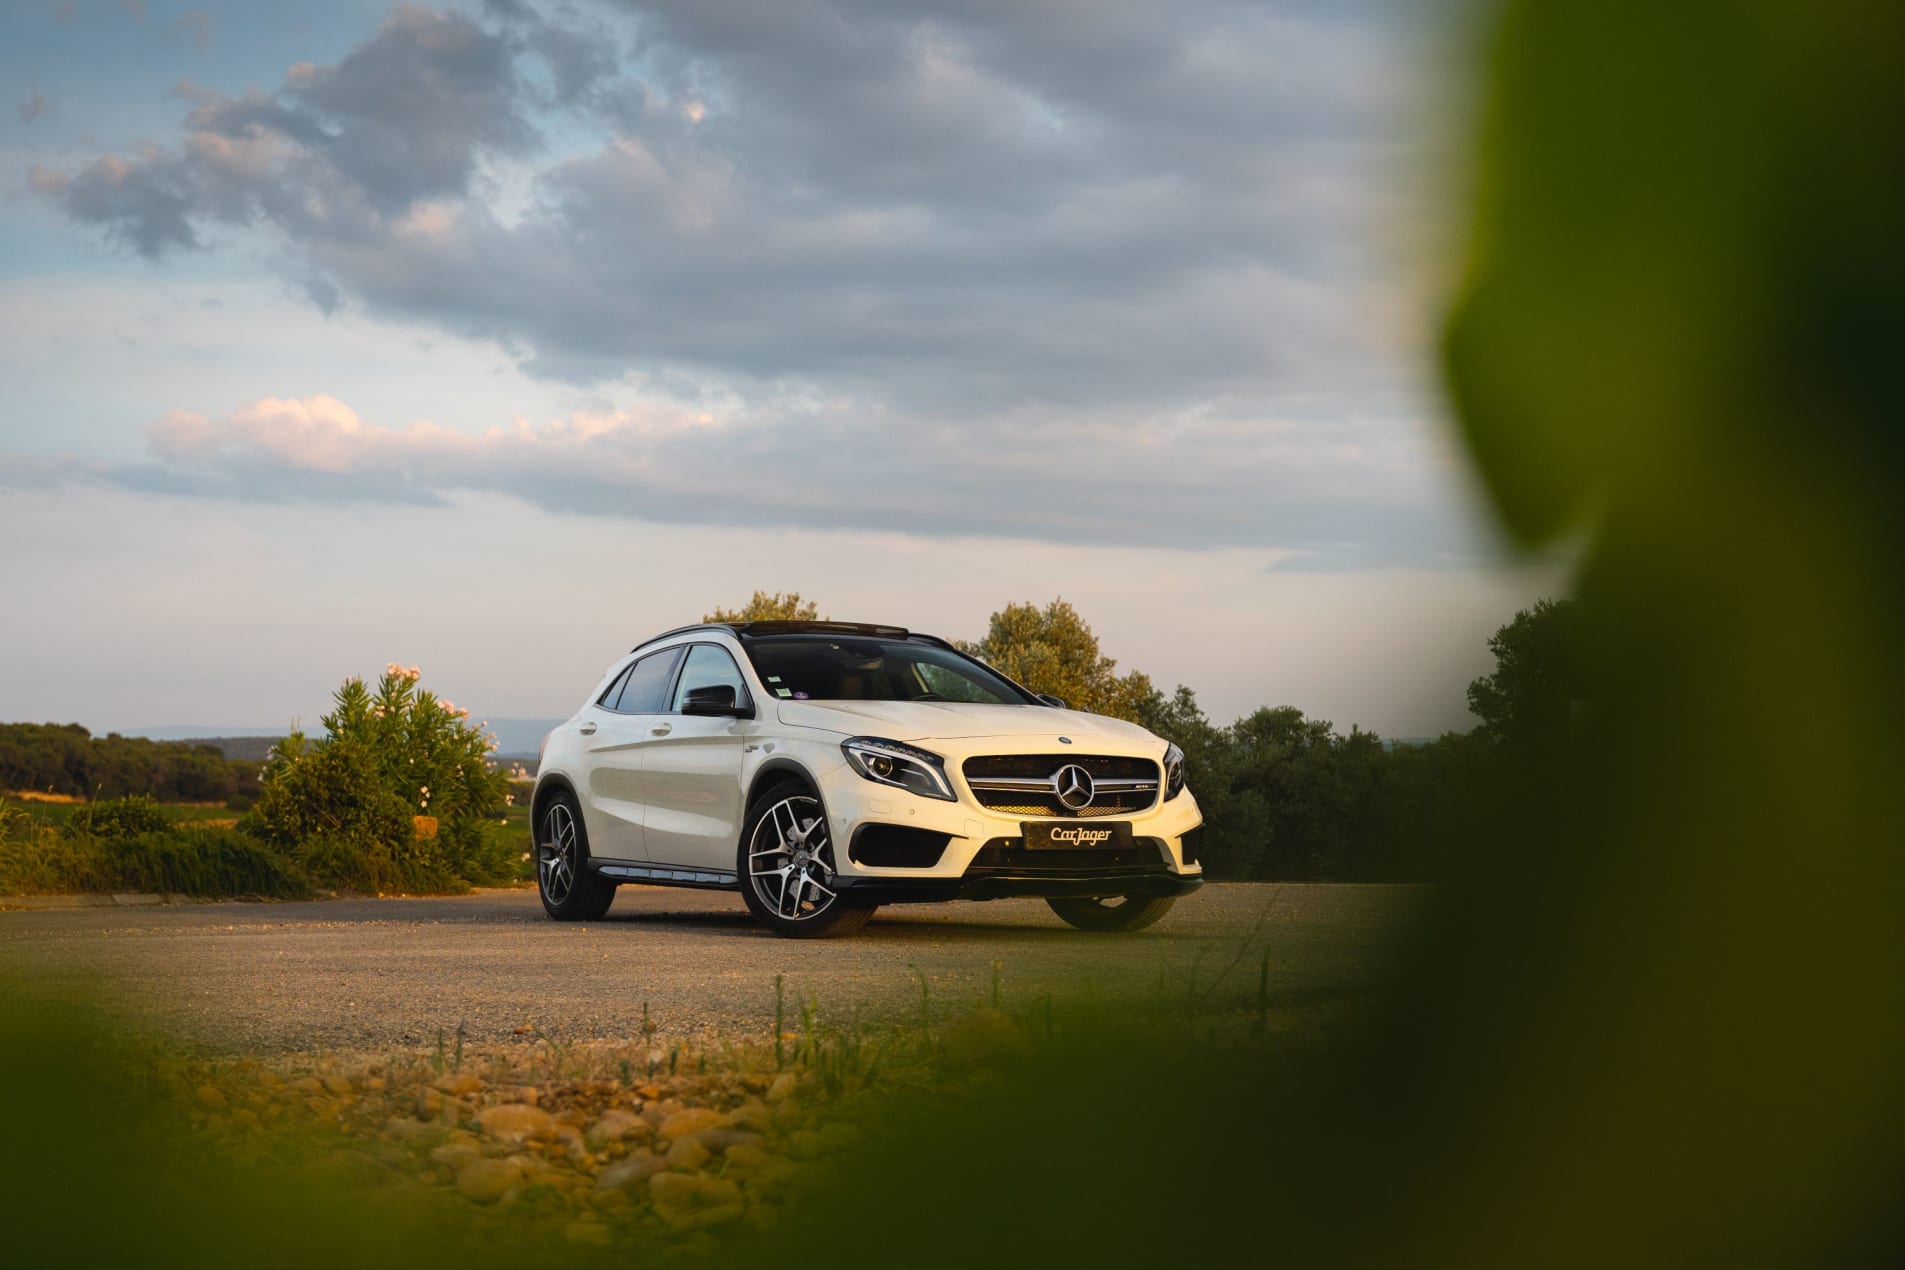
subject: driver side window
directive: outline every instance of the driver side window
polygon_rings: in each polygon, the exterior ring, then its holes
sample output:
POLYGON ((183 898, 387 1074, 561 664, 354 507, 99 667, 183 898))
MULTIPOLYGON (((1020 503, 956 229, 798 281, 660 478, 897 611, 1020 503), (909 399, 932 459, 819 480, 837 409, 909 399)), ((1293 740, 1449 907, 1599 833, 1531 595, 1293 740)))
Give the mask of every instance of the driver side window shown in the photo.
POLYGON ((750 698, 745 683, 733 659, 725 650, 713 645, 698 644, 691 647, 681 671, 670 707, 670 713, 682 713, 690 690, 719 685, 732 686, 736 704, 749 704, 750 698))

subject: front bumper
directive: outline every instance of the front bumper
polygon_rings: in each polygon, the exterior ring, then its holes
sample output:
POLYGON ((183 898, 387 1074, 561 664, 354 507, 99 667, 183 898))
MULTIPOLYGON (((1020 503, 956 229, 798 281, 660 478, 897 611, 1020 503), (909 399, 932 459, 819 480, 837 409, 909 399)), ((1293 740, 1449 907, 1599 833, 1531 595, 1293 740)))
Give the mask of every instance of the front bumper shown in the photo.
POLYGON ((1190 792, 1116 819, 1130 826, 1131 843, 1121 850, 1026 848, 1022 820, 987 810, 962 797, 958 803, 927 799, 868 782, 843 766, 822 781, 822 795, 838 845, 834 883, 843 896, 867 905, 964 899, 1098 897, 1124 895, 1158 897, 1185 895, 1202 885, 1202 869, 1196 854, 1203 816, 1190 792))

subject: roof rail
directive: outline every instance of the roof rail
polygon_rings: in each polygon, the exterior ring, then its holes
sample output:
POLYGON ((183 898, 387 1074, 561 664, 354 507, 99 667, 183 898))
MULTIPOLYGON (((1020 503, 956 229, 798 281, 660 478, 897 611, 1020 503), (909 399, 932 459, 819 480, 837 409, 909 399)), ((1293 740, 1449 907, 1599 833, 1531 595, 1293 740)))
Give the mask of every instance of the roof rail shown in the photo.
POLYGON ((744 637, 786 634, 846 634, 907 640, 912 634, 901 626, 831 621, 773 620, 760 620, 737 625, 732 628, 737 634, 744 637))
POLYGON ((701 630, 722 630, 732 633, 740 629, 735 623, 704 622, 678 627, 652 636, 634 646, 631 652, 661 640, 685 633, 701 630))

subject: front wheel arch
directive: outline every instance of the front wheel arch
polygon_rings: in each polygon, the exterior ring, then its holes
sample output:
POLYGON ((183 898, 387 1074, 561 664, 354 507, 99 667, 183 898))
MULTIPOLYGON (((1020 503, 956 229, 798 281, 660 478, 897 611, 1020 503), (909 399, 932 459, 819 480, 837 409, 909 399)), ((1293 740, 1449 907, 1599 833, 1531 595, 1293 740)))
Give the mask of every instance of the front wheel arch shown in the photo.
POLYGON ((819 783, 806 765, 792 757, 777 755, 762 762, 751 778, 743 802, 743 830, 758 801, 767 790, 782 782, 795 781, 803 784, 825 811, 825 800, 820 792, 819 783))

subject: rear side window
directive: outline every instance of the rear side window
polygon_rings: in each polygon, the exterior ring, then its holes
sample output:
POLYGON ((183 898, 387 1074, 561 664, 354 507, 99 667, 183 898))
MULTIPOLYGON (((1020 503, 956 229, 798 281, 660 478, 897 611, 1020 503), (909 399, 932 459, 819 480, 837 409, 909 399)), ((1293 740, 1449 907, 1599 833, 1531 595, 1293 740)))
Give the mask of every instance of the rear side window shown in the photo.
POLYGON ((618 712, 642 714, 663 712, 681 650, 675 648, 652 654, 635 662, 623 680, 619 697, 610 707, 618 712))
POLYGON ((631 663, 629 667, 625 667, 598 699, 597 704, 606 709, 614 709, 617 701, 634 663, 631 663))

